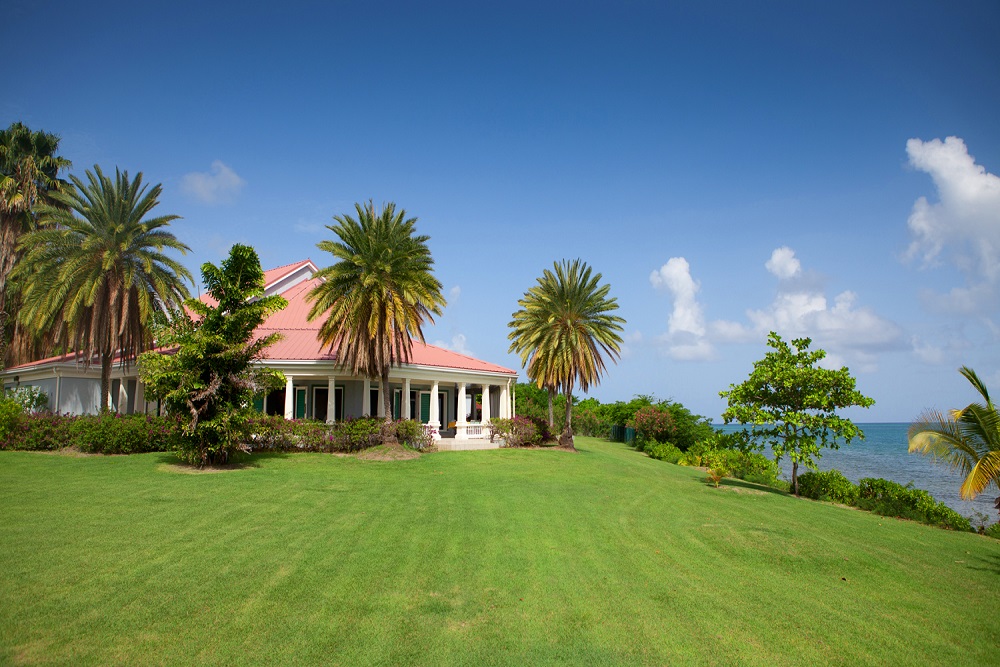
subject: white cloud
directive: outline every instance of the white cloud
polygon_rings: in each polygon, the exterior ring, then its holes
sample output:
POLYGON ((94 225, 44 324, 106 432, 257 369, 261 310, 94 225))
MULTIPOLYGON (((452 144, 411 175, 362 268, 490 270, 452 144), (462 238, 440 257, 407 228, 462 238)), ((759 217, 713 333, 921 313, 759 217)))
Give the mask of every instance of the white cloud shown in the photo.
POLYGON ((683 257, 675 257, 650 274, 650 282, 655 289, 668 291, 673 301, 673 307, 668 320, 668 331, 661 339, 666 345, 668 355, 677 360, 706 360, 714 357, 714 349, 705 337, 706 331, 703 309, 697 298, 701 286, 691 275, 689 262, 683 257))
POLYGON ((231 202, 242 190, 246 183, 234 170, 219 160, 212 161, 210 172, 193 172, 183 175, 180 185, 182 192, 204 203, 213 204, 231 202))
POLYGON ((457 304, 461 294, 461 288, 458 284, 449 289, 447 301, 448 301, 449 305, 453 305, 457 304))
POLYGON ((770 258, 765 264, 766 269, 771 273, 781 279, 789 279, 798 276, 801 272, 801 262, 796 258, 793 250, 785 245, 774 250, 770 258))
MULTIPOLYGON (((927 142, 911 138, 907 143, 907 152, 911 166, 930 175, 937 189, 938 202, 932 203, 922 196, 914 203, 908 222, 912 240, 905 254, 907 261, 920 258, 925 267, 947 261, 962 271, 968 284, 951 295, 959 302, 955 306, 960 312, 972 312, 984 308, 997 309, 1000 305, 994 286, 1000 283, 1000 179, 975 163, 963 140, 957 137, 949 137, 943 141, 936 139, 927 142)), ((950 297, 940 294, 942 300, 950 297)))
POLYGON ((915 356, 921 361, 928 364, 938 365, 943 363, 945 359, 944 351, 942 348, 920 340, 917 336, 913 336, 911 340, 912 349, 915 356))
POLYGON ((702 304, 698 301, 699 283, 691 274, 690 266, 684 258, 674 257, 649 276, 654 288, 668 291, 674 300, 667 331, 658 339, 670 357, 679 360, 708 360, 716 358, 716 344, 762 341, 771 330, 787 338, 810 337, 815 347, 827 350, 824 366, 838 368, 848 361, 858 370, 867 372, 876 369, 877 352, 905 348, 901 329, 869 308, 858 305, 858 297, 853 291, 844 291, 830 301, 820 280, 803 269, 793 250, 784 246, 775 250, 765 267, 779 279, 777 294, 768 307, 746 310, 746 321, 716 320, 706 323, 702 304))
POLYGON ((459 333, 452 336, 450 343, 442 340, 436 340, 433 345, 468 356, 474 356, 473 352, 467 347, 467 337, 463 334, 459 333))

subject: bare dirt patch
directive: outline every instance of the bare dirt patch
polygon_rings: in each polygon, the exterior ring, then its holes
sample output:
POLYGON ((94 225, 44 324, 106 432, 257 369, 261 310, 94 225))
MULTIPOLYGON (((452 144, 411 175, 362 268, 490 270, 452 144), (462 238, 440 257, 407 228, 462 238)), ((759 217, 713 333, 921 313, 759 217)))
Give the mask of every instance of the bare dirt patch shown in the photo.
POLYGON ((181 463, 162 463, 157 466, 157 470, 165 472, 184 474, 210 474, 232 472, 249 469, 256 467, 252 465, 244 464, 212 465, 199 468, 197 466, 181 463))
POLYGON ((405 448, 403 445, 396 443, 385 444, 367 449, 357 454, 357 458, 361 460, 380 461, 389 461, 408 460, 420 457, 421 453, 417 451, 405 448))

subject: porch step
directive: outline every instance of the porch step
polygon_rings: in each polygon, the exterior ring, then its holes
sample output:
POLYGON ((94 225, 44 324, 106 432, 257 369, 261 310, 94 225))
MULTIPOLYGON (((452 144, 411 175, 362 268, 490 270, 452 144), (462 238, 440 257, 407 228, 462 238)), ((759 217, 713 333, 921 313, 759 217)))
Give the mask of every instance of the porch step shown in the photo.
POLYGON ((443 438, 435 443, 439 451, 455 451, 500 449, 500 441, 492 442, 488 439, 480 439, 462 440, 451 438, 443 438))

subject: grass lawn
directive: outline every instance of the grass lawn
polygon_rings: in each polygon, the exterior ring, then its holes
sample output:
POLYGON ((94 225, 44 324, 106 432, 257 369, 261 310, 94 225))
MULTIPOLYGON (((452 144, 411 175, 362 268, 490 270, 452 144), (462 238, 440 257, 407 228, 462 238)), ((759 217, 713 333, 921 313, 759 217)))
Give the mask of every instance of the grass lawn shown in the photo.
POLYGON ((737 481, 718 490, 703 484, 704 473, 648 459, 622 445, 578 437, 579 454, 540 450, 437 453, 406 461, 378 462, 316 454, 257 457, 243 470, 188 475, 172 468, 173 456, 88 457, 0 451, 0 664, 227 664, 510 664, 983 665, 1000 663, 1000 542, 971 534, 960 534, 754 489, 737 481))

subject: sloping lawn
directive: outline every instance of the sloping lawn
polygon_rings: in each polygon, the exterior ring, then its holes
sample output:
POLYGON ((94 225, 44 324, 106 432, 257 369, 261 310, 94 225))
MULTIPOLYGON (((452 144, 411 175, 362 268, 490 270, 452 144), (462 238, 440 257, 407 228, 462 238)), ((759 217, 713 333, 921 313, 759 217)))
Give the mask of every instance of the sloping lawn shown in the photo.
POLYGON ((257 457, 243 470, 185 475, 172 467, 172 456, 88 457, 0 451, 0 664, 146 665, 335 664, 741 664, 754 665, 855 664, 987 665, 1000 661, 1000 542, 970 534, 959 534, 733 484, 716 489, 703 484, 703 473, 647 459, 622 445, 579 437, 580 454, 557 451, 485 451, 430 454, 411 461, 375 462, 317 454, 257 457))

